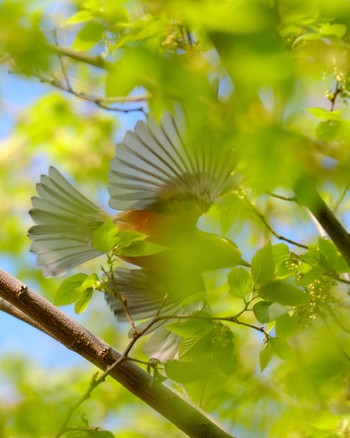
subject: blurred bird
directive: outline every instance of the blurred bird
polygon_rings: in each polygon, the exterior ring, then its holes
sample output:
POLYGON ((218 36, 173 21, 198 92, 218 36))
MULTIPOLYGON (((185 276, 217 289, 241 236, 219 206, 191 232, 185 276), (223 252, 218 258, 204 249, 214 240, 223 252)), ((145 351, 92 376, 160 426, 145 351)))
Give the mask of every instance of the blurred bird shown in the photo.
MULTIPOLYGON (((161 306, 165 314, 174 314, 183 300, 189 295, 205 291, 201 272, 248 264, 243 260, 237 247, 228 239, 199 230, 196 225, 199 218, 218 197, 234 187, 235 183, 234 171, 235 159, 231 148, 210 144, 193 145, 189 137, 183 113, 178 110, 173 116, 168 113, 164 114, 159 125, 150 115, 145 122, 138 122, 133 131, 128 131, 122 143, 117 145, 116 156, 111 162, 109 181, 110 206, 119 212, 111 218, 121 230, 133 230, 146 234, 148 241, 165 246, 164 250, 156 254, 121 258, 140 269, 117 268, 114 273, 114 283, 126 300, 129 314, 136 320, 153 316, 161 306)), ((107 214, 82 194, 54 167, 50 167, 48 175, 42 175, 37 187, 37 196, 33 197, 30 213, 35 225, 30 228, 29 235, 32 240, 31 251, 37 255, 37 262, 46 277, 60 276, 75 267, 102 254, 92 244, 92 235, 108 218, 107 214)), ((106 293, 106 301, 119 319, 125 318, 125 312, 118 297, 106 293)), ((169 333, 164 328, 154 336, 161 340, 165 351, 169 351, 169 333)), ((152 345, 148 352, 156 354, 152 345)))

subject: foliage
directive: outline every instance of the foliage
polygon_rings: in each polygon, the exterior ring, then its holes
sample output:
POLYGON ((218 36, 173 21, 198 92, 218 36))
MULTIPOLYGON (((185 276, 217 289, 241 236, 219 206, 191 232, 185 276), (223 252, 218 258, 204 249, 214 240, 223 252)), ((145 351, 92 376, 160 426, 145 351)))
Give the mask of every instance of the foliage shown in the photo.
MULTIPOLYGON (((74 304, 77 314, 86 309, 86 323, 108 342, 117 342, 121 351, 128 345, 123 335, 130 327, 122 324, 102 328, 96 321, 104 321, 107 310, 94 310, 88 305, 93 294, 108 289, 108 279, 119 257, 159 254, 165 247, 148 242, 145 234, 120 230, 109 220, 94 232, 93 246, 109 255, 101 273, 102 258, 84 265, 86 273, 76 272, 62 282, 44 279, 28 254, 28 211, 39 175, 53 163, 72 176, 90 199, 99 198, 104 204, 109 161, 113 157, 115 140, 121 138, 120 125, 129 128, 149 110, 157 117, 180 103, 190 116, 192 141, 236 150, 238 187, 218 201, 201 220, 200 227, 233 239, 252 266, 205 273, 208 306, 196 307, 192 296, 183 306, 194 305, 192 315, 178 315, 165 325, 179 340, 178 355, 165 363, 149 362, 141 350, 142 339, 138 339, 130 355, 146 365, 156 381, 165 380, 210 413, 214 412, 223 425, 236 436, 345 437, 350 433, 348 406, 350 363, 348 266, 340 249, 305 208, 300 205, 293 189, 302 187, 308 198, 305 176, 311 179, 340 223, 348 227, 350 149, 348 143, 350 128, 348 101, 350 91, 349 54, 350 4, 345 0, 275 0, 233 1, 91 0, 83 2, 15 2, 8 0, 0 4, 0 40, 3 80, 16 82, 38 94, 14 113, 12 131, 2 137, 0 151, 0 185, 2 228, 0 236, 1 260, 14 260, 14 272, 22 281, 34 284, 57 305, 74 304)), ((10 383, 14 396, 10 405, 1 396, 0 433, 5 436, 55 436, 67 415, 66 405, 73 405, 88 385, 89 371, 69 370, 47 374, 21 357, 3 359, 1 373, 10 383)), ((81 428, 81 436, 108 436, 108 431, 125 436, 181 436, 174 426, 153 415, 150 409, 121 389, 105 381, 72 417, 70 426, 81 428)), ((11 104, 4 99, 4 110, 11 111, 11 104)))

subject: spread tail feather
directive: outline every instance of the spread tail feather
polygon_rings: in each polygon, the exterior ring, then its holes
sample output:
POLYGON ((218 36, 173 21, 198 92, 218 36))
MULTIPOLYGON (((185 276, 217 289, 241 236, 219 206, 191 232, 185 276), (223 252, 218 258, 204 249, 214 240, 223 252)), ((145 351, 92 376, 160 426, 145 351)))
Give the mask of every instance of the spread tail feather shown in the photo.
POLYGON ((72 186, 56 168, 50 166, 48 175, 42 175, 37 187, 38 196, 32 198, 33 207, 29 212, 35 224, 29 230, 28 234, 32 241, 30 251, 37 255, 37 265, 43 269, 44 276, 49 277, 61 276, 71 269, 82 263, 103 254, 92 246, 92 234, 104 221, 106 214, 97 206, 72 186))

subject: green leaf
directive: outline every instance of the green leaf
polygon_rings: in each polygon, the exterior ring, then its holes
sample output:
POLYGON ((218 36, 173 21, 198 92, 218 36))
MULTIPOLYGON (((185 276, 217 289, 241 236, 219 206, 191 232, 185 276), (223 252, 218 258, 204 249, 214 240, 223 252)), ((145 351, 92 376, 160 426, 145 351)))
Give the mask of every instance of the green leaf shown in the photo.
POLYGON ((253 306, 253 311, 258 321, 262 323, 266 323, 274 321, 283 315, 288 312, 288 309, 281 305, 277 303, 273 303, 264 301, 260 301, 253 306))
POLYGON ((88 276, 83 273, 77 273, 67 278, 62 282, 57 291, 54 300, 54 304, 59 306, 64 305, 68 305, 73 303, 79 299, 81 293, 78 289, 83 283, 88 276))
POLYGON ((142 233, 132 230, 120 230, 119 233, 119 239, 118 246, 122 248, 123 247, 124 248, 129 246, 133 243, 146 240, 148 236, 146 234, 142 233))
POLYGON ((309 301, 309 295, 300 289, 285 282, 278 280, 266 284, 262 286, 259 290, 259 295, 266 300, 281 304, 287 306, 295 306, 303 304, 309 301))
POLYGON ((204 367, 197 363, 187 362, 183 362, 176 360, 172 360, 166 362, 164 366, 165 372, 170 379, 176 382, 181 383, 187 383, 202 380, 206 378, 206 377, 213 372, 208 367, 204 367))
POLYGON ((275 327, 276 334, 278 338, 290 339, 292 337, 297 333, 300 328, 300 325, 296 316, 292 314, 292 316, 287 313, 282 316, 282 317, 278 318, 276 322, 275 327))
POLYGON ((198 319, 194 318, 192 319, 188 319, 184 321, 177 321, 166 325, 167 329, 185 338, 198 339, 214 329, 215 327, 209 320, 205 319, 198 319))
POLYGON ((330 111, 323 108, 315 107, 306 108, 307 112, 308 111, 316 117, 322 120, 332 121, 336 121, 340 120, 340 110, 338 110, 330 111))
POLYGON ((281 359, 285 360, 289 360, 293 358, 294 356, 294 352, 292 348, 285 339, 277 338, 270 338, 270 342, 272 349, 272 351, 278 355, 281 359))
POLYGON ((323 36, 319 33, 311 32, 307 32, 309 33, 305 33, 297 38, 296 39, 294 42, 294 44, 304 41, 309 41, 320 40, 322 37, 323 36))
POLYGON ((249 291, 250 292, 252 285, 252 279, 248 271, 240 266, 236 268, 232 269, 228 275, 228 284, 232 295, 237 296, 243 299, 249 291))
POLYGON ((92 11, 83 10, 76 12, 76 13, 63 22, 63 24, 74 24, 81 23, 93 20, 95 18, 91 12, 92 11))
POLYGON ((288 260, 290 254, 289 247, 285 244, 281 243, 272 246, 272 251, 274 259, 276 265, 279 265, 285 261, 288 260))
POLYGON ((317 138, 322 140, 325 141, 333 141, 339 137, 342 133, 345 125, 344 122, 340 121, 327 120, 319 123, 316 128, 316 134, 317 138))
POLYGON ((112 251, 119 242, 119 231, 117 226, 115 222, 114 223, 109 217, 101 226, 96 229, 93 235, 92 240, 93 246, 98 250, 105 253, 112 251))
POLYGON ((326 260, 329 266, 330 267, 334 268, 336 266, 338 259, 338 252, 333 242, 330 240, 326 238, 319 238, 319 250, 326 260))
POLYGON ((117 248, 116 255, 127 257, 136 257, 153 255, 161 252, 168 249, 168 248, 162 245, 158 244, 148 241, 137 241, 132 243, 125 247, 117 248))
POLYGON ((234 343, 232 340, 225 343, 226 344, 217 345, 213 347, 211 353, 212 353, 212 357, 216 365, 223 373, 227 375, 231 375, 236 369, 237 364, 237 360, 234 351, 234 343))
POLYGON ((93 293, 93 288, 91 287, 82 291, 78 299, 75 303, 74 309, 77 314, 81 313, 85 310, 89 303, 92 297, 93 293))
POLYGON ((268 365, 271 359, 272 355, 272 347, 269 341, 267 341, 261 350, 259 354, 260 370, 263 371, 268 365))
POLYGON ((270 242, 255 253, 252 259, 251 267, 251 271, 252 277, 255 283, 259 285, 262 285, 269 282, 273 279, 275 270, 275 266, 272 249, 271 243, 270 242))
POLYGON ((91 288, 95 288, 98 283, 99 285, 99 279, 97 275, 98 274, 93 273, 93 274, 88 275, 84 280, 81 285, 76 288, 76 290, 80 292, 84 292, 87 289, 91 288))
POLYGON ((347 30, 347 26, 343 24, 332 24, 326 23, 321 27, 320 32, 323 35, 328 36, 336 36, 337 38, 341 38, 343 37, 347 30))
POLYGON ((84 51, 90 49, 99 43, 102 39, 105 28, 101 24, 94 22, 88 22, 77 34, 75 39, 73 43, 73 49, 79 51, 84 51))

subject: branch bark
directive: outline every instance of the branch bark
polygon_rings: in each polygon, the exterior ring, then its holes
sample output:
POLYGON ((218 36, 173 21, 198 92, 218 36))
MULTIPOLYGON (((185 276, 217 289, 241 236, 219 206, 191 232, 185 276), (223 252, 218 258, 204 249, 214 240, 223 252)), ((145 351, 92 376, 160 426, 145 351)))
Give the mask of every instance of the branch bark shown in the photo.
POLYGON ((313 182, 308 178, 304 178, 299 183, 295 190, 297 197, 297 202, 301 205, 307 207, 332 240, 350 267, 350 235, 343 226, 319 194, 315 187, 313 182))
MULTIPOLYGON (((70 318, 42 297, 6 272, 0 269, 0 297, 17 309, 31 321, 59 342, 88 360, 102 370, 104 370, 118 360, 122 355, 70 318)), ((227 438, 232 438, 216 421, 200 409, 184 399, 174 391, 162 384, 152 385, 152 377, 131 361, 124 361, 110 371, 110 376, 147 404, 157 411, 190 437, 227 438)))

